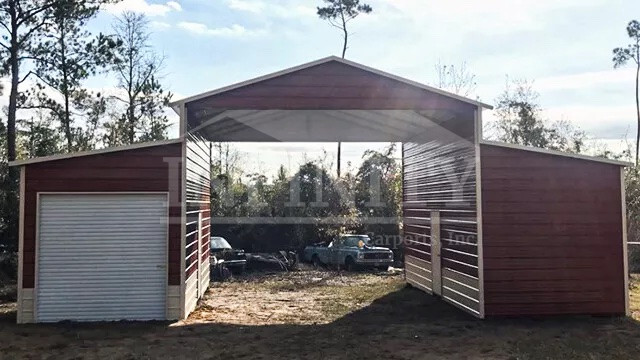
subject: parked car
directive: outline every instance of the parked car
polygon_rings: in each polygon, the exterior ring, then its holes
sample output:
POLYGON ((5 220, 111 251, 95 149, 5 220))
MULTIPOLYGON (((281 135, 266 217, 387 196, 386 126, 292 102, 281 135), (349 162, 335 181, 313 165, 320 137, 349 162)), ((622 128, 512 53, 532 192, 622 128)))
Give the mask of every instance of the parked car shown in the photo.
POLYGON ((226 268, 234 274, 240 274, 244 272, 246 268, 246 255, 243 249, 233 249, 227 241, 227 240, 222 237, 214 237, 216 236, 210 238, 211 258, 211 263, 214 271, 216 267, 219 267, 218 271, 222 270, 222 268, 226 268))
POLYGON ((304 259, 317 265, 332 265, 343 266, 348 270, 352 270, 357 267, 373 267, 386 270, 393 264, 393 252, 387 248, 372 246, 370 238, 366 235, 348 235, 341 235, 336 238, 327 245, 321 245, 307 246, 304 250, 304 259))

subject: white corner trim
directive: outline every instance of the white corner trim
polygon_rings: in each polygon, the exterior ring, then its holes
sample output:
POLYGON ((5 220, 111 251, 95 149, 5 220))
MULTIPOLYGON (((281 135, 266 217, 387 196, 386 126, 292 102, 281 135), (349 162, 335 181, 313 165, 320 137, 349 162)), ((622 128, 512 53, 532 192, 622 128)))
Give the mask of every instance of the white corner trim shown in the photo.
MULTIPOLYGON (((26 167, 22 166, 20 170, 19 197, 19 235, 18 258, 17 307, 17 323, 20 324, 25 322, 23 315, 23 286, 24 246, 24 236, 25 200, 25 191, 26 167)), ((30 312, 34 311, 32 308, 30 312)))
POLYGON ((544 149, 535 147, 527 146, 487 140, 480 140, 480 144, 512 149, 532 152, 569 158, 573 158, 583 160, 603 163, 621 166, 634 166, 631 163, 622 161, 609 159, 593 156, 570 153, 560 151, 544 149))
POLYGON ((476 190, 477 244, 478 266, 479 313, 479 318, 484 319, 485 317, 485 303, 484 280, 484 266, 483 243, 483 218, 482 195, 481 158, 481 149, 480 144, 482 140, 482 107, 479 106, 475 112, 475 159, 476 181, 476 190))
POLYGON ((360 69, 369 72, 425 90, 457 100, 473 105, 493 110, 493 106, 455 94, 424 84, 398 76, 348 60, 334 56, 330 56, 324 58, 296 66, 241 82, 178 100, 169 104, 172 109, 177 112, 181 105, 208 97, 212 96, 264 81, 329 62, 334 61, 360 69))
MULTIPOLYGON (((180 298, 179 300, 180 312, 179 316, 181 321, 188 316, 186 309, 186 239, 186 202, 186 191, 187 155, 187 142, 186 140, 182 142, 182 148, 181 179, 180 189, 181 209, 181 214, 180 221, 181 225, 180 246, 180 298)), ((186 112, 181 110, 180 121, 186 123, 186 112)), ((185 110, 185 105, 181 103, 181 109, 185 110)))
POLYGON ((120 146, 86 151, 41 157, 23 160, 18 160, 9 162, 9 166, 19 166, 37 163, 53 161, 79 157, 95 155, 131 150, 174 144, 180 143, 183 141, 181 137, 177 139, 165 140, 120 146))
POLYGON ((631 314, 630 308, 629 279, 629 271, 627 233, 627 222, 626 199, 625 176, 624 172, 624 168, 620 168, 621 198, 622 220, 622 235, 623 257, 623 265, 624 287, 625 315, 630 316, 631 314))

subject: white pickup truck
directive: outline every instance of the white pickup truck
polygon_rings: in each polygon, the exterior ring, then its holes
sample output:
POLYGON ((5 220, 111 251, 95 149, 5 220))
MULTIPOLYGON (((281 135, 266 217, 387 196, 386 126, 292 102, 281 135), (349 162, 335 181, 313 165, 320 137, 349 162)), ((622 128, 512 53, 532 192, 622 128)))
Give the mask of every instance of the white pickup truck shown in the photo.
POLYGON ((372 246, 370 238, 366 235, 340 235, 327 245, 321 245, 307 246, 304 250, 304 257, 305 261, 311 262, 315 265, 332 265, 343 266, 348 270, 352 270, 357 267, 373 267, 386 270, 393 264, 393 252, 387 248, 372 246))

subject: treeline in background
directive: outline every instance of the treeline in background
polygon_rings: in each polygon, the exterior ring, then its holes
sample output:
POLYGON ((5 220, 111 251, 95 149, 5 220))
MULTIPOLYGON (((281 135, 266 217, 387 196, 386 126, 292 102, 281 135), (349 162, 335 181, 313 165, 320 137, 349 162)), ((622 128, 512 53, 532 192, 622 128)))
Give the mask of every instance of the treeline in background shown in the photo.
POLYGON ((8 166, 9 161, 162 139, 166 139, 170 123, 166 106, 172 97, 163 84, 164 56, 155 51, 150 40, 149 22, 142 14, 126 12, 115 18, 108 31, 97 33, 90 31, 88 24, 110 0, 83 1, 71 0, 0 0, 0 95, 9 101, 0 111, 0 282, 16 277, 16 253, 18 242, 18 194, 19 170, 8 166))
MULTIPOLYGON (((15 278, 18 237, 18 170, 7 165, 14 160, 164 139, 170 126, 166 105, 172 96, 163 81, 164 57, 153 48, 147 19, 141 14, 124 13, 114 21, 109 31, 98 33, 90 31, 88 24, 105 6, 117 0, 0 0, 0 91, 9 101, 0 111, 0 248, 4 260, 0 261, 0 282, 6 276, 15 278)), ((226 236, 234 241, 234 245, 253 251, 294 248, 325 239, 341 231, 352 231, 387 236, 397 235, 401 229, 401 167, 393 145, 382 151, 374 150, 364 152, 362 164, 339 175, 329 171, 332 167, 322 161, 305 162, 290 174, 283 168, 271 179, 264 174, 234 170, 228 155, 234 151, 229 144, 216 144, 219 156, 212 166, 212 177, 217 183, 212 199, 213 216, 223 218, 264 217, 341 218, 340 224, 315 223, 282 225, 275 221, 264 224, 215 224, 214 234, 226 236), (286 207, 291 181, 299 181, 301 202, 310 202, 320 187, 327 207, 286 207), (373 173, 382 173, 379 196, 382 206, 371 207, 366 204, 371 198, 369 180, 373 173), (387 223, 368 221, 377 218, 398 219, 387 223)), ((508 81, 504 92, 495 99, 497 120, 486 125, 485 137, 517 144, 635 161, 635 166, 627 168, 625 177, 629 242, 640 242, 640 190, 638 160, 640 129, 626 151, 609 151, 567 121, 545 118, 532 81, 508 81)), ((435 79, 431 84, 463 96, 474 97, 476 88, 475 76, 463 63, 459 65, 435 64, 435 79)), ((323 0, 317 16, 347 34, 347 23, 359 15, 372 13, 372 7, 359 1, 323 0)), ((631 20, 626 29, 630 44, 613 49, 613 67, 634 66, 640 74, 640 22, 631 20)), ((632 269, 639 270, 640 246, 630 246, 632 269)), ((341 39, 342 57, 346 56, 348 36, 341 39)), ((640 101, 636 90, 635 96, 640 126, 640 101)))

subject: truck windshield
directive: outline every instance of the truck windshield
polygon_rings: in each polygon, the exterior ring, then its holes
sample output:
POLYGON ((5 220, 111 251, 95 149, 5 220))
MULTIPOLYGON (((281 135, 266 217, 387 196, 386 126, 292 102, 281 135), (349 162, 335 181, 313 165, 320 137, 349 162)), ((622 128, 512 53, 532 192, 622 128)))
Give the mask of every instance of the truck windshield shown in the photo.
POLYGON ((210 241, 210 245, 212 249, 230 249, 232 248, 228 242, 224 238, 220 237, 211 237, 210 241))
POLYGON ((370 242, 371 242, 370 238, 367 236, 347 236, 343 238, 344 244, 344 246, 349 247, 359 247, 361 241, 363 242, 365 246, 371 246, 370 242))

